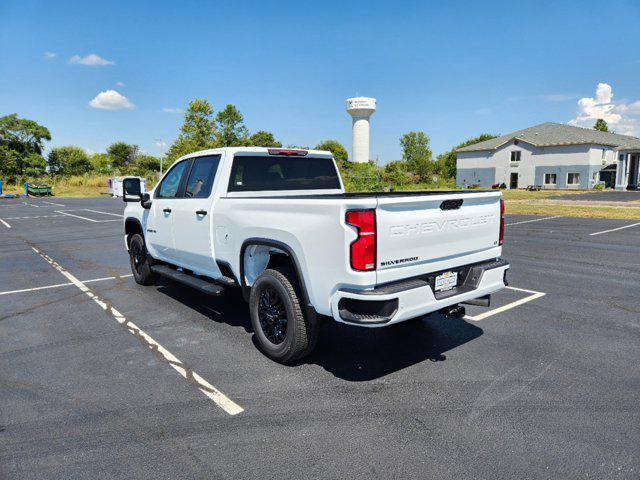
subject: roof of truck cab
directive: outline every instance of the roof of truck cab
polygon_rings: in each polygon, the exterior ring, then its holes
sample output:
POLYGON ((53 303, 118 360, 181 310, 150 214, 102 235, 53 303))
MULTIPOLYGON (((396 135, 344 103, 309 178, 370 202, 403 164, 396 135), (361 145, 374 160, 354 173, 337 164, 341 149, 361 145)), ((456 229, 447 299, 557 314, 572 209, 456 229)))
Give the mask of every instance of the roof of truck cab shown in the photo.
POLYGON ((331 157, 332 153, 329 151, 292 148, 270 147, 221 147, 218 148, 203 150, 190 153, 179 158, 179 160, 198 156, 209 155, 224 153, 228 153, 234 155, 238 153, 248 154, 252 153, 259 154, 268 154, 269 150, 277 149, 278 150, 302 150, 306 151, 308 156, 327 156, 331 157))

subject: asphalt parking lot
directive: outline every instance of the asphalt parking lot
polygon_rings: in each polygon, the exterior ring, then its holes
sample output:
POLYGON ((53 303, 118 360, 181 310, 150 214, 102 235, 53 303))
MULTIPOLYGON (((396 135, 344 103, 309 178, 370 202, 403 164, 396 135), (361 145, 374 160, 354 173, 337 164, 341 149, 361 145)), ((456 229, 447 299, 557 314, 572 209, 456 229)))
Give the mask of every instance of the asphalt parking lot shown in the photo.
POLYGON ((197 478, 269 478, 292 479, 341 478, 639 478, 640 467, 640 224, 631 221, 553 217, 508 216, 504 255, 511 263, 510 288, 494 296, 491 308, 469 307, 465 319, 446 319, 437 315, 386 329, 363 329, 334 324, 324 324, 316 353, 299 365, 283 366, 270 361, 254 347, 247 306, 226 296, 209 298, 179 285, 161 282, 156 287, 140 287, 132 280, 122 238, 122 202, 110 198, 3 200, 0 211, 0 479, 197 478))

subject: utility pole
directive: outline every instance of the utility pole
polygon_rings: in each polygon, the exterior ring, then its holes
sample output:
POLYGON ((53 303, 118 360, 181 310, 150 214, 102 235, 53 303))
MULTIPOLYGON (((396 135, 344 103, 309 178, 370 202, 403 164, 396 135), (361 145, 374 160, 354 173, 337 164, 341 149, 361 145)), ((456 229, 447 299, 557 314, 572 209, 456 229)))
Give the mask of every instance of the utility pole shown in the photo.
POLYGON ((157 138, 156 140, 155 138, 156 146, 159 148, 160 152, 160 178, 162 178, 163 172, 163 164, 164 148, 165 144, 161 138, 157 138))

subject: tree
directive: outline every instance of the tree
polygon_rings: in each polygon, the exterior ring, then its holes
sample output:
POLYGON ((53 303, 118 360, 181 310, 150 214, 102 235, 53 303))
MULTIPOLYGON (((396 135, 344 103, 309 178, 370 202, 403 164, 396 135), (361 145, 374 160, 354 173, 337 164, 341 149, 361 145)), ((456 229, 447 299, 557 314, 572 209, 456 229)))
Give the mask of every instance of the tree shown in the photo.
POLYGON ((20 155, 15 151, 4 145, 0 144, 0 177, 4 177, 8 182, 14 182, 22 173, 21 168, 20 155))
POLYGON ((269 147, 282 147, 282 143, 276 140, 273 133, 261 130, 251 135, 249 139, 252 146, 269 147))
POLYGON ((214 148, 219 146, 216 136, 216 130, 215 121, 213 117, 213 110, 209 102, 204 99, 195 99, 190 102, 185 114, 183 124, 179 135, 167 152, 167 159, 171 162, 184 155, 199 150, 214 148))
POLYGON ((417 180, 416 175, 407 171, 406 163, 400 160, 396 160, 385 164, 383 177, 386 183, 399 186, 413 183, 417 180))
POLYGON ((138 154, 139 149, 137 145, 131 145, 124 142, 116 142, 109 146, 107 150, 107 154, 110 158, 112 167, 122 169, 127 167, 135 162, 138 154))
POLYGON ((31 177, 38 177, 44 174, 46 170, 46 161, 44 157, 38 153, 29 153, 23 160, 23 171, 26 176, 31 177))
POLYGON ((248 131, 243 122, 243 117, 239 110, 232 104, 228 104, 225 108, 216 115, 216 123, 218 130, 218 135, 220 146, 235 146, 246 145, 249 136, 248 131))
POLYGON ((597 130, 605 132, 609 132, 609 130, 607 122, 604 119, 598 118, 593 128, 597 130))
POLYGON ((457 169, 457 150, 464 147, 495 138, 498 136, 496 135, 484 133, 467 140, 459 144, 449 151, 442 153, 444 154, 439 155, 436 161, 436 168, 440 174, 445 176, 447 178, 455 178, 457 169))
POLYGON ((103 174, 108 174, 112 173, 112 166, 111 162, 112 160, 110 156, 105 153, 94 153, 89 159, 93 171, 103 174))
POLYGON ((91 171, 93 167, 88 155, 82 148, 75 146, 64 146, 54 148, 50 151, 47 159, 47 163, 49 167, 49 172, 54 173, 60 173, 64 175, 80 175, 91 171))
POLYGON ((314 149, 321 150, 327 150, 331 152, 338 163, 348 162, 348 153, 344 146, 336 140, 329 139, 321 142, 314 149))
POLYGON ((160 168, 160 159, 154 156, 147 154, 140 154, 136 162, 135 167, 140 174, 144 174, 148 172, 158 172, 160 168))
POLYGON ((18 118, 17 114, 12 114, 6 116, 0 117, 0 145, 4 145, 24 156, 26 156, 31 153, 42 154, 44 141, 51 141, 51 135, 49 130, 45 127, 32 120, 18 118))
POLYGON ((421 181, 429 181, 434 169, 431 160, 432 156, 432 152, 429 146, 430 139, 423 131, 414 131, 403 135, 400 140, 403 153, 403 159, 407 165, 407 169, 417 175, 421 181))

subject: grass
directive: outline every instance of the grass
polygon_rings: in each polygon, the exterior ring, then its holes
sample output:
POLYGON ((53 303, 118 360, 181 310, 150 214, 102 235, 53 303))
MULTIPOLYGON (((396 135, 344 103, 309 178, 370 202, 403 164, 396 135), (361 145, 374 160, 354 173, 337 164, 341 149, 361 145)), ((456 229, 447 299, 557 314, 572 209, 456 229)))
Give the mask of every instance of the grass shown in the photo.
MULTIPOLYGON (((33 183, 44 183, 52 186, 53 196, 62 197, 97 197, 107 194, 108 188, 108 179, 112 177, 111 175, 101 174, 88 174, 65 177, 51 177, 47 176, 34 180, 29 181, 33 183)), ((3 185, 3 193, 23 194, 25 190, 24 183, 3 185)), ((147 188, 151 188, 156 180, 156 178, 147 178, 148 186, 147 188)))
POLYGON ((507 200, 505 203, 505 212, 508 214, 531 215, 554 216, 563 216, 587 218, 604 218, 611 219, 640 220, 640 208, 629 207, 603 206, 581 206, 532 203, 522 203, 510 204, 507 200))

